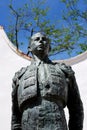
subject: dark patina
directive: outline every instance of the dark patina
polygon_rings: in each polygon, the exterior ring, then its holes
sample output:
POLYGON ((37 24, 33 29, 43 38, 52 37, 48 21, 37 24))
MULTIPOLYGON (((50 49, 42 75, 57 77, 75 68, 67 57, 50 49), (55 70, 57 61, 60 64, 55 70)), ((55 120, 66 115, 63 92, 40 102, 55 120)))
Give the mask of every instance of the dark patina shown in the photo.
POLYGON ((66 65, 63 63, 54 63, 48 59, 48 53, 50 49, 50 45, 49 40, 44 34, 40 33, 35 33, 31 38, 30 46, 29 47, 29 51, 31 51, 33 59, 32 60, 30 65, 22 69, 16 73, 13 79, 12 104, 12 117, 11 130, 69 130, 82 130, 83 126, 83 107, 78 88, 74 74, 74 73, 71 67, 66 65), (67 105, 69 112, 69 125, 67 126, 64 110, 64 109, 67 105))

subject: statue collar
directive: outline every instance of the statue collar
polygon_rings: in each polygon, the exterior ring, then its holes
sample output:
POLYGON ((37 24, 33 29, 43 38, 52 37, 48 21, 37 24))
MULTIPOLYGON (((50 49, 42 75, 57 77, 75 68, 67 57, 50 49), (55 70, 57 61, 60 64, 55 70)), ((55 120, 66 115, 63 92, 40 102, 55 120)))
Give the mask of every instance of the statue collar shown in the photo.
POLYGON ((41 60, 36 57, 32 59, 31 64, 36 64, 34 65, 39 66, 41 62, 42 63, 45 64, 49 64, 53 62, 47 57, 46 57, 42 60, 41 60))

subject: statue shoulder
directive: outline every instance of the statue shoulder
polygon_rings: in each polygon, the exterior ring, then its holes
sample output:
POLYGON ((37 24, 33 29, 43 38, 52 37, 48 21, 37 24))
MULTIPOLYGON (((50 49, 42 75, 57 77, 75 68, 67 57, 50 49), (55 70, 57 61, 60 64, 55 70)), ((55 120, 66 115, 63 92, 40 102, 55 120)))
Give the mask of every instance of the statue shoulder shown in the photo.
POLYGON ((27 70, 28 66, 26 67, 22 67, 20 70, 16 72, 12 80, 13 81, 12 84, 12 95, 13 97, 16 93, 16 91, 19 85, 19 81, 20 79, 24 74, 27 70))
POLYGON ((59 68, 64 72, 66 76, 71 77, 73 76, 75 72, 73 70, 71 66, 67 65, 64 63, 58 63, 55 65, 60 67, 59 68))
POLYGON ((13 78, 13 82, 16 82, 14 81, 19 80, 26 71, 28 67, 27 65, 27 67, 23 67, 18 71, 16 72, 13 78))

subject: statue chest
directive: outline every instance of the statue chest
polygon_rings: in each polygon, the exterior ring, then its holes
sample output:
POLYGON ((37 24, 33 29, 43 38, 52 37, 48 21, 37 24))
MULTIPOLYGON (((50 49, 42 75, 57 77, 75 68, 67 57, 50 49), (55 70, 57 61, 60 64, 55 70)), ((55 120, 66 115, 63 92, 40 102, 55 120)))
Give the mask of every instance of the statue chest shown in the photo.
POLYGON ((43 70, 41 66, 41 69, 39 66, 38 75, 38 79, 39 85, 41 96, 47 99, 51 99, 54 100, 52 99, 62 100, 64 103, 65 105, 67 101, 67 98, 68 86, 66 77, 64 73, 59 66, 54 65, 50 64, 47 65, 46 63, 44 66, 44 73, 41 71, 43 70))
POLYGON ((29 99, 34 98, 38 96, 38 88, 40 93, 40 94, 42 98, 45 98, 49 100, 50 99, 55 100, 55 99, 59 100, 58 99, 64 102, 64 105, 67 99, 67 84, 65 75, 61 70, 61 69, 51 64, 44 64, 46 65, 41 65, 37 68, 35 67, 29 68, 20 80, 19 82, 18 93, 18 100, 19 106, 24 102, 29 99))
POLYGON ((18 102, 20 108, 27 100, 28 100, 32 98, 38 97, 37 96, 37 69, 34 67, 30 67, 32 68, 28 68, 24 75, 23 75, 19 81, 19 85, 17 95, 18 93, 18 102))

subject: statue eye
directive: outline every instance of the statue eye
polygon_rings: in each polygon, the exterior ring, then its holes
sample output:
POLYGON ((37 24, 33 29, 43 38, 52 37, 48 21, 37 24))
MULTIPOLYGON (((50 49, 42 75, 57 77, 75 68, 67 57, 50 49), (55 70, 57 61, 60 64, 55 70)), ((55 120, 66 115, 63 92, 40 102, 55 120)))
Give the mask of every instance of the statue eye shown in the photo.
POLYGON ((42 40, 45 41, 47 40, 46 37, 42 37, 42 40))
POLYGON ((40 39, 40 37, 36 37, 35 41, 39 41, 40 39))

